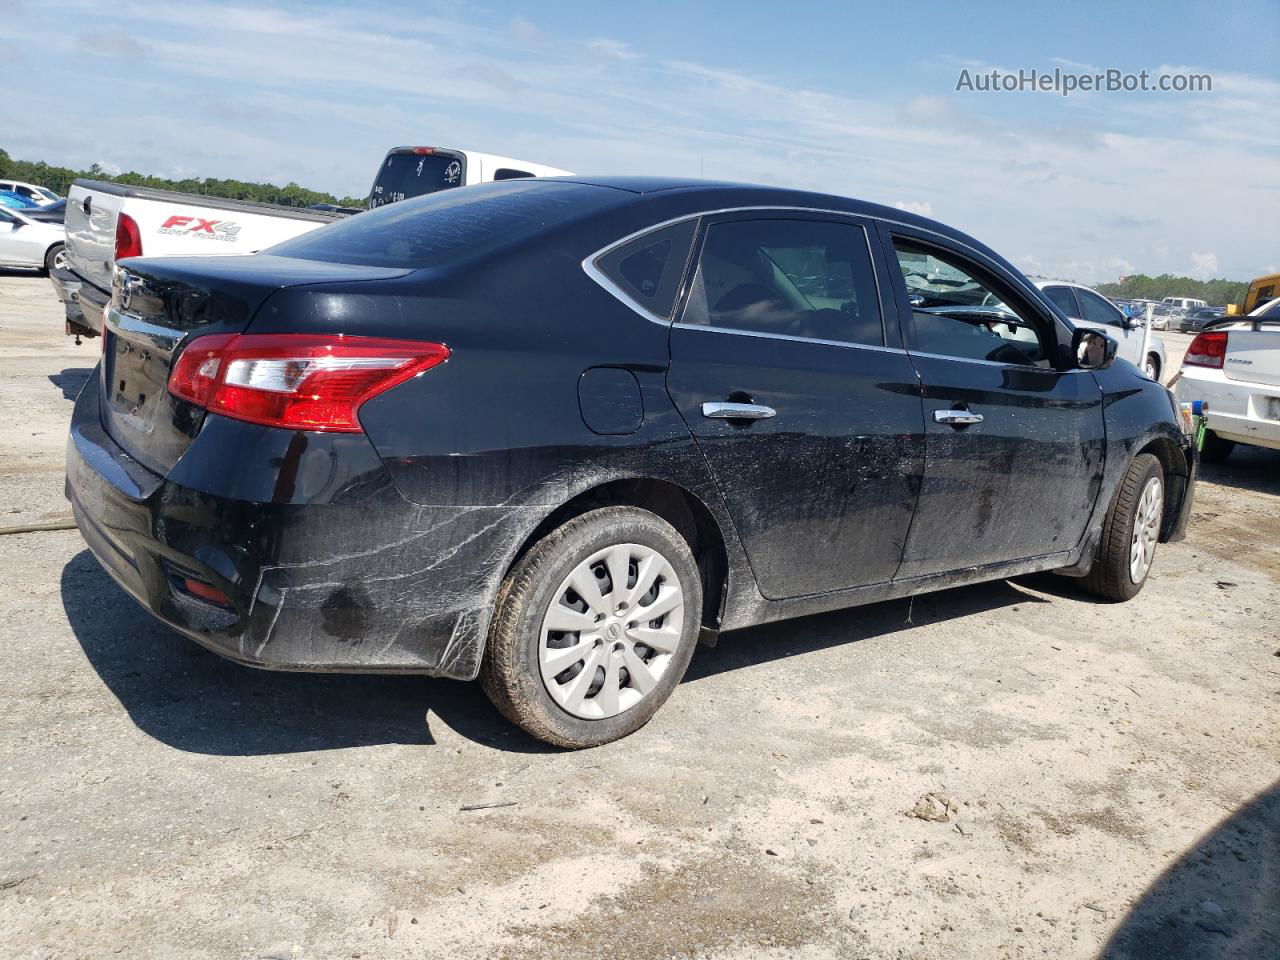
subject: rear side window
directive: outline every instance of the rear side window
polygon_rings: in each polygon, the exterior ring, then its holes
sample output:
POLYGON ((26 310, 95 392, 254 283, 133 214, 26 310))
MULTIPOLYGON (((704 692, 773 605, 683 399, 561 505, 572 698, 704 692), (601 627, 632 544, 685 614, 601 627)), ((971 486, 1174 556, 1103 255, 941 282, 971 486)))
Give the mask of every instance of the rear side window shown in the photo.
POLYGON ((827 221, 765 219, 715 222, 709 225, 682 322, 754 333, 868 345, 883 345, 884 337, 877 290, 866 234, 859 225, 827 221))
POLYGON ((619 246, 597 259, 596 266, 620 292, 655 318, 665 320, 670 317, 697 225, 696 219, 690 219, 653 231, 619 246))
POLYGON ((504 245, 517 243, 618 203, 619 191, 582 184, 529 179, 471 186, 461 190, 440 192, 363 212, 283 242, 262 252, 274 255, 340 263, 410 269, 442 266, 481 256, 504 245))
POLYGON ((1081 314, 1071 287, 1058 285, 1043 287, 1043 292, 1049 300, 1061 309, 1066 316, 1073 318, 1079 318, 1081 314))
POLYGON ((531 172, 509 168, 498 168, 493 175, 493 180, 499 181, 528 178, 535 176, 531 172))

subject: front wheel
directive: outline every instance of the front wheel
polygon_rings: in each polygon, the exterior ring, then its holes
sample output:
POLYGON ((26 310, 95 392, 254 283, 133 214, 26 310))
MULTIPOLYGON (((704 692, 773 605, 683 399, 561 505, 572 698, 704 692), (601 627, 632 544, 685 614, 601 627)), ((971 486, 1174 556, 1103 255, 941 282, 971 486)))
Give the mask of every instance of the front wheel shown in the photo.
POLYGON ((684 674, 696 644, 702 609, 702 584, 689 545, 672 526, 650 512, 630 507, 599 508, 565 523, 534 546, 509 573, 499 591, 481 673, 482 686, 501 714, 535 737, 558 746, 574 748, 597 746, 625 736, 642 727, 665 701, 684 674))
POLYGON ((1089 591, 1110 600, 1123 601, 1131 599, 1140 592, 1150 571, 1159 539, 1164 505, 1164 472, 1159 460, 1151 454, 1141 454, 1134 458, 1104 519, 1102 533, 1093 564, 1083 584, 1089 591))

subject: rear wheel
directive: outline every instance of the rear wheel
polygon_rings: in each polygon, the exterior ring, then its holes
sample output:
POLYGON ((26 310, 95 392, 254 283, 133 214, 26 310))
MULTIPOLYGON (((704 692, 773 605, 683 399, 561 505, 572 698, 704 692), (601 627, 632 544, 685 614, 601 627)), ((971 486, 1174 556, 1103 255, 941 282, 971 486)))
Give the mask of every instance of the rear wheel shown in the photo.
POLYGON ((1159 539, 1164 503, 1164 474, 1159 460, 1151 454, 1139 454, 1131 463, 1104 520, 1101 539, 1091 570, 1084 582, 1086 589, 1109 600, 1128 601, 1140 592, 1150 571, 1159 539))
POLYGON ((626 506, 597 509, 568 522, 537 543, 508 574, 499 592, 481 673, 483 688, 500 712, 532 735, 557 746, 579 748, 600 745, 632 733, 647 722, 679 683, 693 654, 701 617, 702 585, 689 545, 669 524, 650 512, 626 506))
POLYGON ((1201 457, 1203 461, 1216 464, 1224 462, 1229 456, 1236 445, 1235 441, 1222 438, 1212 431, 1206 430, 1204 436, 1201 451, 1201 457))
POLYGON ((67 264, 66 251, 64 243, 56 243, 47 252, 44 259, 44 269, 43 271, 46 275, 55 268, 64 269, 67 264))

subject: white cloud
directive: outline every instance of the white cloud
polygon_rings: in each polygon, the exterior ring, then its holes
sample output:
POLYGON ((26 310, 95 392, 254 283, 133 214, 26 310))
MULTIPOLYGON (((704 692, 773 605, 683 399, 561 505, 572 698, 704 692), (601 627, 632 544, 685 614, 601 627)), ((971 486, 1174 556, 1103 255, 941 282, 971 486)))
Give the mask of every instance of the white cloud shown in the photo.
POLYGON ((936 206, 950 223, 1042 272, 1093 282, 1131 269, 1152 274, 1187 271, 1187 253, 1213 235, 1219 273, 1239 279, 1258 275, 1274 252, 1275 230, 1265 217, 1231 216, 1280 196, 1280 133, 1255 119, 1272 115, 1280 84, 1242 74, 1215 74, 1214 94, 1135 97, 1045 98, 952 93, 961 60, 945 57, 913 65, 910 83, 933 82, 934 93, 912 88, 857 94, 858 78, 822 87, 798 83, 781 56, 767 66, 661 60, 655 53, 603 37, 584 42, 547 33, 529 21, 402 16, 394 34, 376 30, 359 10, 263 0, 252 8, 198 0, 177 4, 48 0, 30 14, 45 21, 23 45, 33 62, 59 62, 53 73, 18 72, 8 93, 77 104, 75 125, 9 125, 3 145, 16 157, 85 166, 95 161, 137 170, 297 182, 342 194, 361 195, 387 146, 417 142, 473 147, 590 173, 710 176, 846 194, 931 214, 936 206), (76 53, 76 39, 56 27, 68 21, 87 34, 112 30, 145 46, 149 56, 130 71, 103 71, 76 53))
POLYGON ((626 43, 608 38, 599 37, 591 40, 586 44, 589 49, 604 56, 618 60, 629 61, 638 59, 638 55, 626 43))
POLYGON ((1219 266, 1217 254, 1211 253, 1202 253, 1192 252, 1190 256, 1190 275, 1199 279, 1210 279, 1219 275, 1219 266))
POLYGON ((894 201, 893 206, 901 210, 927 217, 933 217, 933 212, 932 204, 927 201, 894 201))

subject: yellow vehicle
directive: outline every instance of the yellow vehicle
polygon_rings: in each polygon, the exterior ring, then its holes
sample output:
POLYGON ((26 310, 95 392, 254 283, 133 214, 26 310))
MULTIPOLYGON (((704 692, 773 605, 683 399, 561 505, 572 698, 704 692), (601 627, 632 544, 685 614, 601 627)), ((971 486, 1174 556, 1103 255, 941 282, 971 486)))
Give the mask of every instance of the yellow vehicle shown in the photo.
POLYGON ((1275 298, 1280 290, 1280 273, 1275 273, 1259 277, 1251 281, 1248 288, 1242 305, 1230 304, 1227 308, 1227 314, 1232 316, 1250 313, 1257 307, 1275 298))

